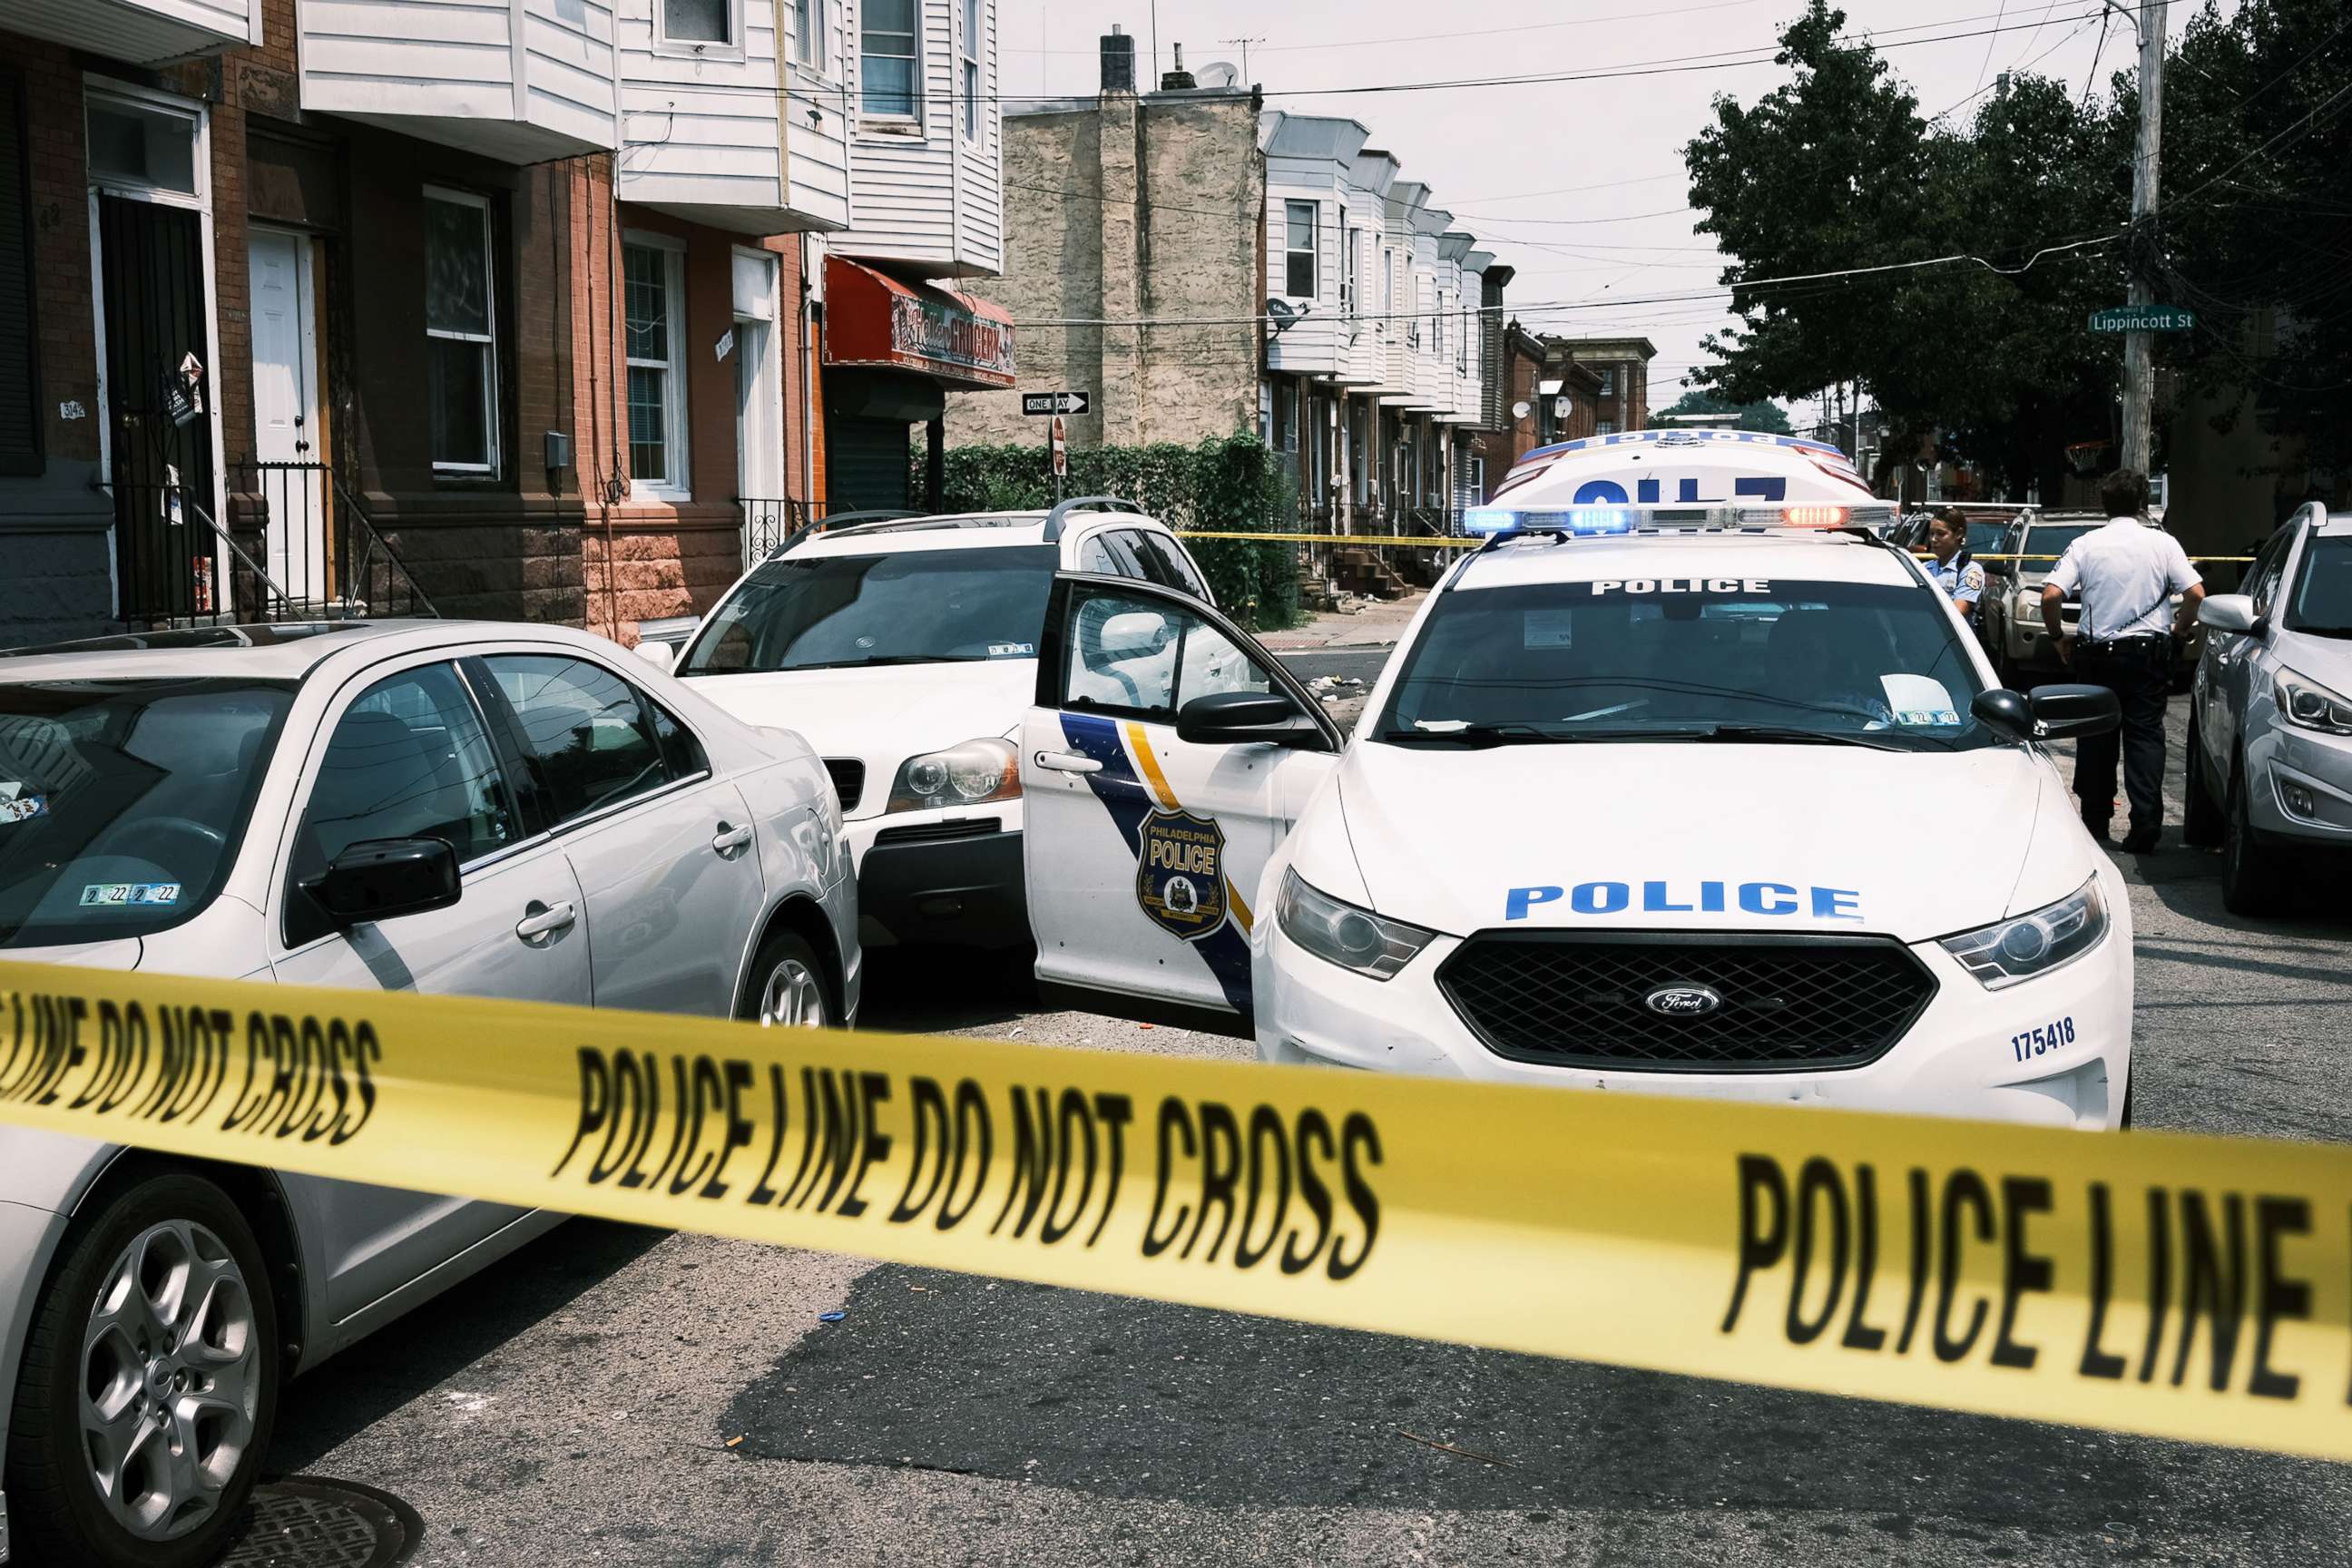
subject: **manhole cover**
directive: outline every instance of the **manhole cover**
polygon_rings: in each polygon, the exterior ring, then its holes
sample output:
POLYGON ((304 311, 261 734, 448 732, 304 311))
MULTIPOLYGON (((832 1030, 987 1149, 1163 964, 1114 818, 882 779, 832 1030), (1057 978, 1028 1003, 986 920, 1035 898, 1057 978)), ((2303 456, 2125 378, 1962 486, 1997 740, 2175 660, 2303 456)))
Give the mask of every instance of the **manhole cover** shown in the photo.
POLYGON ((246 1531, 220 1561, 217 1568, 391 1568, 409 1556, 424 1533, 421 1520, 405 1502, 356 1483, 306 1477, 291 1477, 257 1485, 251 1498, 246 1531))

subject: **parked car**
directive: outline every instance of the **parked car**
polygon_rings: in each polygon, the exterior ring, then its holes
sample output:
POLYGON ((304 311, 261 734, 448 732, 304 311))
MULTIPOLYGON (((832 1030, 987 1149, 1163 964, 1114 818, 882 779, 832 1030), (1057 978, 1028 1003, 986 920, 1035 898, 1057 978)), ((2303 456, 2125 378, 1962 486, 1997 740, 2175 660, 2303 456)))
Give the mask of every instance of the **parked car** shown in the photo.
MULTIPOLYGON (((1066 568, 1140 580, 1210 599, 1208 581, 1178 536, 1131 502, 1090 496, 1039 510, 932 516, 890 515, 802 531, 744 574, 706 616, 674 667, 694 689, 743 720, 792 726, 822 752, 840 797, 859 881, 862 939, 870 945, 942 942, 998 949, 1025 946, 1031 938, 1024 907, 1018 730, 1034 685, 1037 647, 1054 574, 1066 568)), ((667 668, 667 650, 640 644, 644 658, 667 668)))
MULTIPOLYGON (((2023 690, 2035 676, 2059 679, 2063 670, 2053 633, 2042 619, 2042 587, 2059 558, 2074 541, 2105 524, 2104 514, 2074 511, 2050 513, 2028 512, 2011 524, 1990 553, 2027 558, 1988 563, 1988 584, 1978 619, 1979 636, 2004 686, 2023 690)), ((2200 629, 2175 652, 2175 680, 2186 684, 2205 642, 2200 629)), ((2080 599, 2070 595, 2062 604, 2062 634, 2074 636, 2080 625, 2080 599)))
MULTIPOLYGON (((357 988, 383 987, 815 1024, 853 1021, 861 985, 853 888, 823 765, 797 736, 747 726, 602 639, 559 628, 490 624, 341 622, 121 636, 0 657, 0 959, 357 988)), ((141 1152, 86 1140, 0 1127, 0 1390, 5 1469, 0 1511, 20 1556, 55 1564, 199 1564, 215 1555, 262 1463, 283 1378, 320 1362, 557 1223, 559 1216, 482 1203, 141 1152)))
POLYGON ((2352 512, 2331 513, 2311 502, 2272 537, 2254 559, 2246 593, 2211 595, 2199 608, 2207 638, 2191 689, 2184 834, 2189 843, 2223 847, 2223 901, 2234 913, 2260 913, 2272 908, 2311 848, 2352 847, 2352 512))

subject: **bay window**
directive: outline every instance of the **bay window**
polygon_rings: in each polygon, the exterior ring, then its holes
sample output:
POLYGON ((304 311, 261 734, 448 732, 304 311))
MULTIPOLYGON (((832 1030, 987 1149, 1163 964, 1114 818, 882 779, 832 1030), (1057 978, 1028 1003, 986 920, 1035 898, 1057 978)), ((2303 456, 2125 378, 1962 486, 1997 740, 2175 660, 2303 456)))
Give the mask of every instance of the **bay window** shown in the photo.
POLYGON ((920 0, 865 0, 859 10, 859 78, 861 108, 865 115, 913 120, 917 112, 919 11, 920 0))

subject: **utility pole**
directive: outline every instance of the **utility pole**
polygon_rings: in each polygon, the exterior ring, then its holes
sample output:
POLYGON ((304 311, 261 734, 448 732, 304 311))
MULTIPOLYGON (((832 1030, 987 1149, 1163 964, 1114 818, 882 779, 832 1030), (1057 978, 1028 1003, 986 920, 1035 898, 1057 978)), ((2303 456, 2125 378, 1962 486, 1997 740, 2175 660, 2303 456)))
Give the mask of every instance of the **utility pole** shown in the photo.
MULTIPOLYGON (((2158 193, 2163 72, 2167 34, 2167 0, 2144 0, 2135 19, 2139 30, 2139 120, 2133 185, 2132 223, 2125 254, 2130 270, 2128 301, 2137 310, 2155 304, 2147 275, 2151 264, 2158 193)), ((2147 473, 2152 458, 2152 332, 2136 329, 2126 333, 2124 348, 2122 467, 2147 473)), ((2133 16, 2115 0, 2106 0, 2109 8, 2133 16)))

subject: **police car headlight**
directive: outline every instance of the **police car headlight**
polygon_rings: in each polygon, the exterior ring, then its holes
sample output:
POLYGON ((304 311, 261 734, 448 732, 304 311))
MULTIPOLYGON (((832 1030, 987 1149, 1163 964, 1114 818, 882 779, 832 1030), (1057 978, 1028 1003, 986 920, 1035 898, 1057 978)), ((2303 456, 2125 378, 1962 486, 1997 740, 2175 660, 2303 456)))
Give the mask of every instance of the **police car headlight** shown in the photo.
POLYGON ((2281 715, 2292 725, 2334 734, 2352 734, 2352 701, 2299 675, 2282 670, 2274 686, 2274 699, 2281 715))
POLYGON ((1435 932, 1391 920, 1327 895, 1304 881, 1294 869, 1286 869, 1276 909, 1280 930, 1297 944, 1320 959, 1381 981, 1393 976, 1426 946, 1435 932))
POLYGON ((1015 745, 1001 738, 974 739, 947 750, 911 757, 899 768, 885 811, 895 812, 968 805, 1018 797, 1021 794, 1015 745))
POLYGON ((2036 910, 1979 930, 1941 939, 1940 945, 1973 973, 1987 989, 2000 989, 2061 967, 2097 946, 2108 931, 2108 919, 2095 874, 2072 895, 2036 910))

